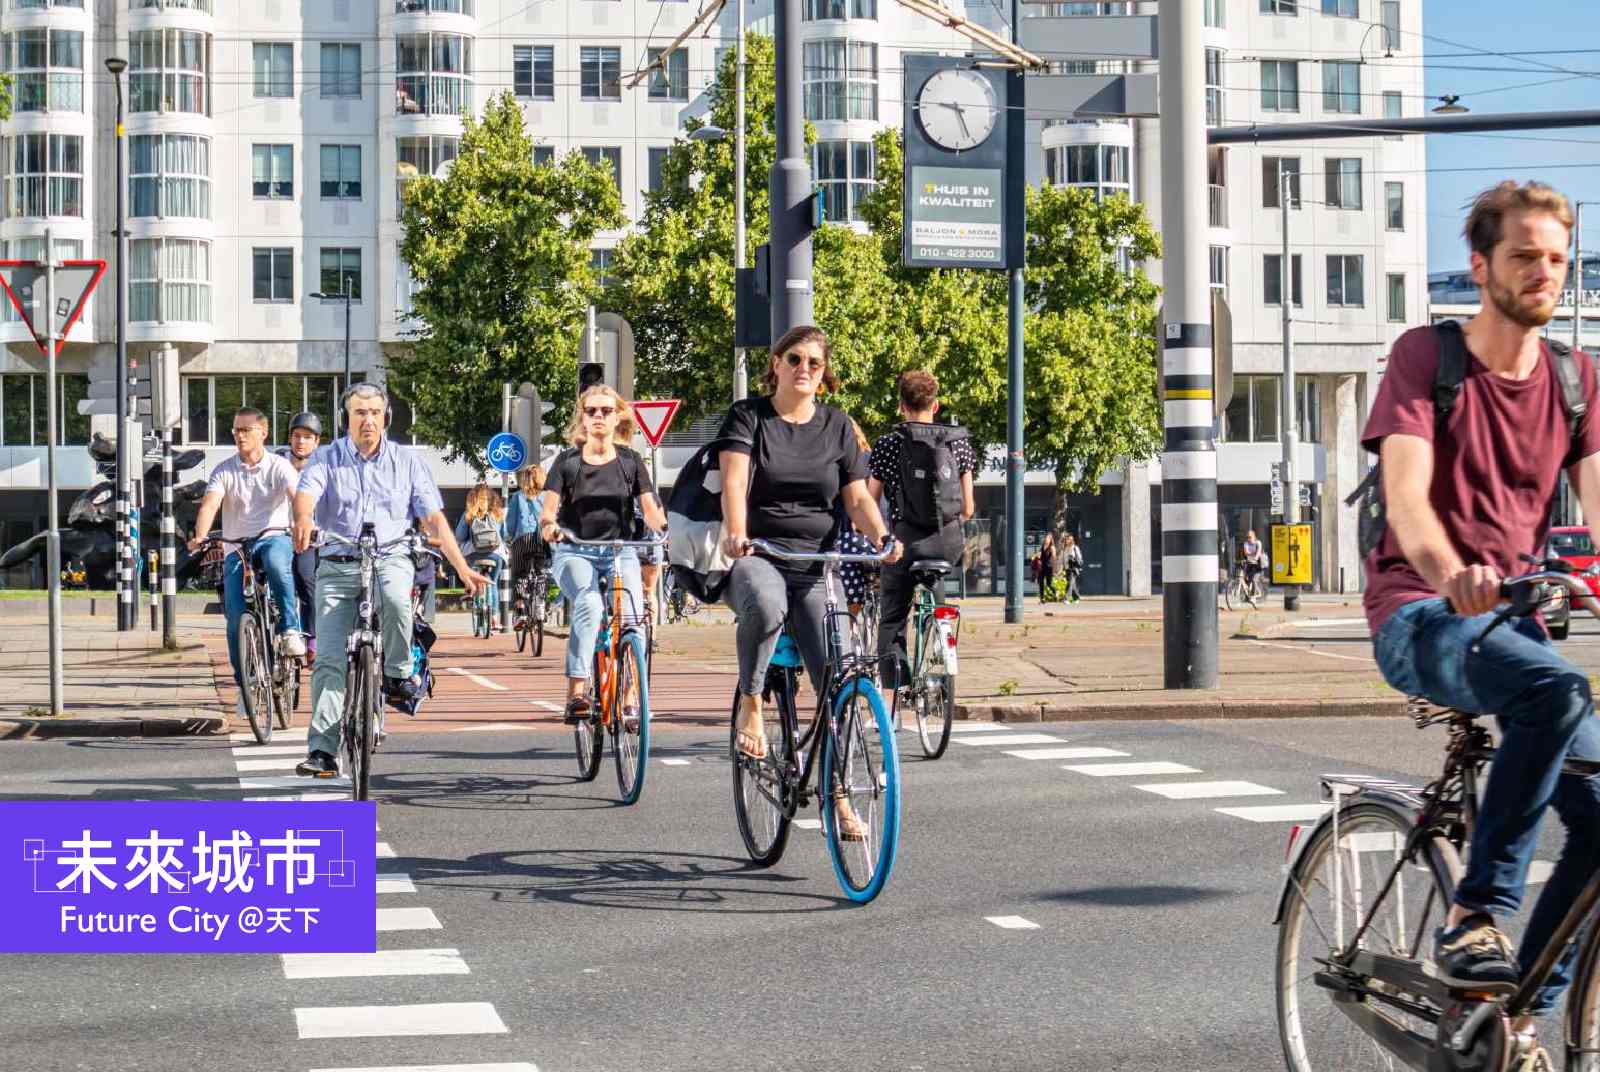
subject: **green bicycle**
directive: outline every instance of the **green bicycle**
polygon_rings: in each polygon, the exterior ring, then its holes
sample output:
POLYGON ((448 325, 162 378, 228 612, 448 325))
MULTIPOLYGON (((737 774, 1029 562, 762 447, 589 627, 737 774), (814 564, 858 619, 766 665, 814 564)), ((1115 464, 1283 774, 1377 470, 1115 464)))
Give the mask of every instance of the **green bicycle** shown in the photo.
POLYGON ((943 600, 944 580, 953 567, 945 560, 920 560, 912 564, 913 593, 911 622, 912 640, 910 683, 899 691, 911 707, 924 755, 928 759, 940 758, 948 747, 955 711, 955 686, 958 669, 958 643, 961 611, 943 600))

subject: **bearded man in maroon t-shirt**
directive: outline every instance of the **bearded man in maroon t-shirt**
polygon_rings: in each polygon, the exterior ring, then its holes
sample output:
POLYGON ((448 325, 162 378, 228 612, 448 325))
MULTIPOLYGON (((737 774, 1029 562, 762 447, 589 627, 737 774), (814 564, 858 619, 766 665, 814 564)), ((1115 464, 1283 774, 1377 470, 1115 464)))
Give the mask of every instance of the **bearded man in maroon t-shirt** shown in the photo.
MULTIPOLYGON (((1512 993, 1520 976, 1510 944, 1494 922, 1519 909, 1542 814, 1552 803, 1568 829, 1568 843, 1529 920, 1523 943, 1524 969, 1547 941, 1600 860, 1600 779, 1560 774, 1566 755, 1600 760, 1600 735, 1586 675, 1558 654, 1537 618, 1516 619, 1471 650, 1499 601, 1502 579, 1524 570, 1519 555, 1537 555, 1544 543, 1559 474, 1565 469, 1589 518, 1600 518, 1600 419, 1593 362, 1577 355, 1588 417, 1572 432, 1551 350, 1539 338, 1565 285, 1572 218, 1566 199, 1546 186, 1505 182, 1478 196, 1465 223, 1473 277, 1482 294, 1482 310, 1461 329, 1470 356, 1461 392, 1444 428, 1438 429, 1433 391, 1441 344, 1435 329, 1411 329, 1396 342, 1363 436, 1364 446, 1380 453, 1388 532, 1367 561, 1364 603, 1380 668, 1392 687, 1445 706, 1498 716, 1502 733, 1455 902, 1435 938, 1432 972, 1451 987, 1494 993, 1512 993)), ((1574 944, 1540 993, 1536 1014, 1552 1008, 1571 977, 1574 944)), ((1514 1025, 1527 1049, 1533 1047, 1531 1015, 1514 1025)))

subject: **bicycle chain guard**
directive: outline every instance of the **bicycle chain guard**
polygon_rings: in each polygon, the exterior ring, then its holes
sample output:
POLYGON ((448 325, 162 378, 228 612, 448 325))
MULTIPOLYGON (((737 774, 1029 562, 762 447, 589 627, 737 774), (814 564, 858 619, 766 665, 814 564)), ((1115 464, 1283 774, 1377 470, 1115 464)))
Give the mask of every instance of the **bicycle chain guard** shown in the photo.
POLYGON ((1429 1072, 1505 1072, 1510 1069, 1514 1053, 1514 1038, 1501 1003, 1459 997, 1446 1007, 1438 1022, 1435 1046, 1429 1056, 1429 1072))

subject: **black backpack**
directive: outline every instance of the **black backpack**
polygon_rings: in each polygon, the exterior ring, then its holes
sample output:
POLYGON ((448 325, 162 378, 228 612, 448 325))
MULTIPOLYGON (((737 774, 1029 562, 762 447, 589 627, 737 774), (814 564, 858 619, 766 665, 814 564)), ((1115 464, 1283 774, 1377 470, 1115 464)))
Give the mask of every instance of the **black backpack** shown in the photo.
POLYGON ((922 531, 934 533, 961 516, 963 501, 960 469, 953 448, 955 442, 969 437, 967 431, 959 426, 904 422, 894 430, 900 436, 899 465, 899 485, 896 506, 899 521, 922 531))
MULTIPOLYGON (((1458 400, 1470 363, 1460 322, 1444 321, 1432 327, 1439 339, 1440 353, 1432 391, 1435 414, 1435 439, 1444 438, 1449 418, 1458 400)), ((1358 536, 1360 552, 1364 559, 1380 546, 1386 531, 1386 514, 1380 465, 1375 463, 1365 478, 1344 501, 1347 506, 1358 506, 1358 536)), ((1568 346, 1555 340, 1545 339, 1552 353, 1552 364, 1560 387, 1571 442, 1576 442, 1581 433, 1588 402, 1583 396, 1580 369, 1568 346)))
POLYGON ((677 474, 667 506, 668 524, 667 558, 676 582, 703 604, 720 601, 732 563, 722 548, 722 478, 719 454, 725 443, 719 440, 703 445, 677 474))

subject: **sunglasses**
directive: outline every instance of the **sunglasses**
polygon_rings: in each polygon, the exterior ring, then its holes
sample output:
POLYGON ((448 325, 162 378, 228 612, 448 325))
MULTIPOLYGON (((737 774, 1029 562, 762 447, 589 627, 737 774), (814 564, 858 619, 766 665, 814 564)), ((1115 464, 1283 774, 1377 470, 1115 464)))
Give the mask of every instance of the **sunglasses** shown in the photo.
POLYGON ((616 413, 616 408, 608 406, 584 406, 584 412, 587 417, 594 418, 601 418, 608 417, 616 413))
POLYGON ((797 352, 791 352, 784 355, 784 359, 791 369, 798 369, 804 362, 812 372, 820 371, 825 368, 827 362, 822 358, 813 356, 808 358, 807 356, 797 352))

